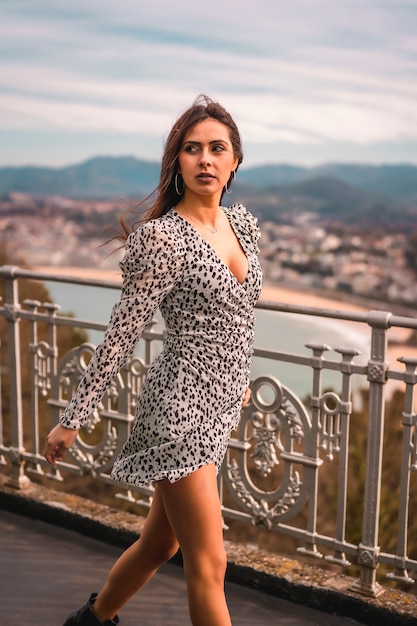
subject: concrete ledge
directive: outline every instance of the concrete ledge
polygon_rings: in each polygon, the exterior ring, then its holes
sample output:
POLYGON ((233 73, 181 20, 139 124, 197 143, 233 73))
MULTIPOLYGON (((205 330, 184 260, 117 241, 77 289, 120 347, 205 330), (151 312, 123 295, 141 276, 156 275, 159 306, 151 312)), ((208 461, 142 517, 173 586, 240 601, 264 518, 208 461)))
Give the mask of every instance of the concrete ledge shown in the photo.
MULTIPOLYGON (((331 571, 312 566, 249 546, 226 542, 229 563, 227 577, 229 581, 327 613, 348 617, 368 626, 417 626, 417 597, 388 587, 379 598, 365 598, 349 591, 354 579, 331 571)), ((89 537, 124 548, 137 539, 143 526, 144 518, 117 510, 71 494, 60 492, 32 483, 25 490, 16 490, 7 486, 4 477, 0 476, 0 508, 72 530, 89 537)), ((182 565, 180 552, 173 560, 175 564, 182 565)))

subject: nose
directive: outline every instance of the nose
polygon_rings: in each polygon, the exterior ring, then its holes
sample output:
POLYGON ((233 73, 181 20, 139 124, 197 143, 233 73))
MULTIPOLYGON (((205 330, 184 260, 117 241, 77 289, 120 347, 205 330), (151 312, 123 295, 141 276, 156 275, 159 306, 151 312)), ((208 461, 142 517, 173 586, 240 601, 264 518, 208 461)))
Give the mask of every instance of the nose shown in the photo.
POLYGON ((209 149, 205 148, 204 147, 201 151, 200 158, 200 164, 203 168, 208 166, 210 162, 210 153, 209 149))

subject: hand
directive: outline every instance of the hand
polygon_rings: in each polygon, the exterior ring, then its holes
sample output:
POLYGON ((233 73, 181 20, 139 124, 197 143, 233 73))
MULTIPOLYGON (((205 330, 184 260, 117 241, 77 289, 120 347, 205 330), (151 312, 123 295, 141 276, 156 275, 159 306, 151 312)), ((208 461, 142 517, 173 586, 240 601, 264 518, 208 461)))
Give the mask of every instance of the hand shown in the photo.
POLYGON ((245 392, 242 403, 242 408, 246 407, 248 404, 250 400, 251 396, 252 393, 250 388, 248 387, 245 392))
POLYGON ((64 452, 72 446, 77 436, 78 432, 77 430, 70 430, 65 428, 58 423, 49 433, 47 437, 43 453, 46 459, 50 464, 55 465, 57 461, 62 461, 64 452))

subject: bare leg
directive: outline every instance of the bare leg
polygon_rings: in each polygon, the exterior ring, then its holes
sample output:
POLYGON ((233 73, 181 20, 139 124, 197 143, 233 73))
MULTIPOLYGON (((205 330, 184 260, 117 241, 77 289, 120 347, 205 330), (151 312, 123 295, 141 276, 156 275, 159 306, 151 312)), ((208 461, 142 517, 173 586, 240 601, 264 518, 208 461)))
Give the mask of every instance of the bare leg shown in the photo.
POLYGON ((232 626, 224 592, 224 581, 227 562, 223 540, 222 519, 214 464, 211 464, 172 484, 165 480, 160 482, 159 486, 168 520, 180 544, 183 556, 188 595, 190 616, 193 626, 232 626))
POLYGON ((113 618, 116 614, 137 591, 144 586, 162 564, 175 555, 179 546, 166 515, 159 488, 157 484, 151 507, 142 532, 140 538, 129 547, 118 559, 111 570, 104 586, 100 592, 93 607, 93 613, 103 622, 113 618))

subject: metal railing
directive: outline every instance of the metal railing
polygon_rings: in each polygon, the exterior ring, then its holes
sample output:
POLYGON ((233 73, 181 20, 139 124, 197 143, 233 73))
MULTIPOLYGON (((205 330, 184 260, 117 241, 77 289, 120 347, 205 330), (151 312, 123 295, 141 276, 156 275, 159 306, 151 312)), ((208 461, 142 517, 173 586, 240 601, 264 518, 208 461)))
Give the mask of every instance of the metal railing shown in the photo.
MULTIPOLYGON (((338 321, 346 325, 358 324, 369 338, 369 354, 362 354, 353 340, 346 346, 334 346, 334 358, 329 357, 330 345, 316 341, 313 332, 305 354, 255 346, 256 374, 251 383, 252 397, 250 404, 243 410, 240 424, 232 436, 219 481, 224 517, 264 526, 271 531, 290 535, 302 544, 297 550, 345 568, 354 561, 360 574, 352 589, 369 596, 376 596, 383 590, 376 577, 377 566, 384 562, 388 578, 412 585, 417 563, 407 552, 410 482, 417 469, 416 405, 417 359, 405 354, 393 365, 387 360, 388 330, 394 328, 417 330, 417 319, 393 315, 386 311, 345 311, 263 302, 257 306, 257 316, 269 311, 271 329, 279 328, 285 316, 338 321), (391 552, 379 545, 379 523, 382 468, 386 452, 383 443, 387 390, 390 380, 404 389, 402 414, 397 417, 401 432, 397 453, 401 460, 396 550, 391 552), (363 460, 364 480, 361 539, 355 543, 347 540, 347 505, 349 497, 350 422, 358 386, 368 392, 366 456, 363 460), (323 469, 326 464, 331 467, 335 505, 334 533, 321 532, 318 523, 319 492, 323 469), (285 369, 292 367, 309 374, 308 400, 304 400, 275 372, 277 363, 285 369), (331 390, 325 388, 325 376, 329 373, 336 377, 331 390)), ((64 471, 112 484, 110 469, 132 426, 135 403, 149 365, 160 348, 163 333, 155 325, 146 331, 139 343, 140 348, 114 380, 84 429, 87 436, 79 436, 75 446, 57 468, 49 468, 40 450, 40 407, 49 407, 50 424, 55 424, 77 385, 95 346, 87 342, 59 355, 58 333, 61 326, 103 332, 106 324, 83 320, 59 313, 59 304, 19 300, 19 282, 24 279, 120 290, 120 283, 67 277, 4 266, 0 268, 0 278, 5 284, 5 301, 0 304, 0 320, 7 328, 7 355, 3 354, 1 392, 10 394, 10 415, 3 415, 0 408, 0 462, 10 467, 7 483, 22 489, 33 474, 61 481, 64 471), (30 361, 30 380, 22 381, 21 357, 30 361), (23 415, 23 394, 30 396, 30 415, 23 415), (6 420, 10 420, 9 435, 4 436, 6 420), (23 339, 22 325, 24 321, 28 331, 23 339)), ((152 486, 137 489, 117 483, 122 498, 148 506, 153 493, 152 486)))

